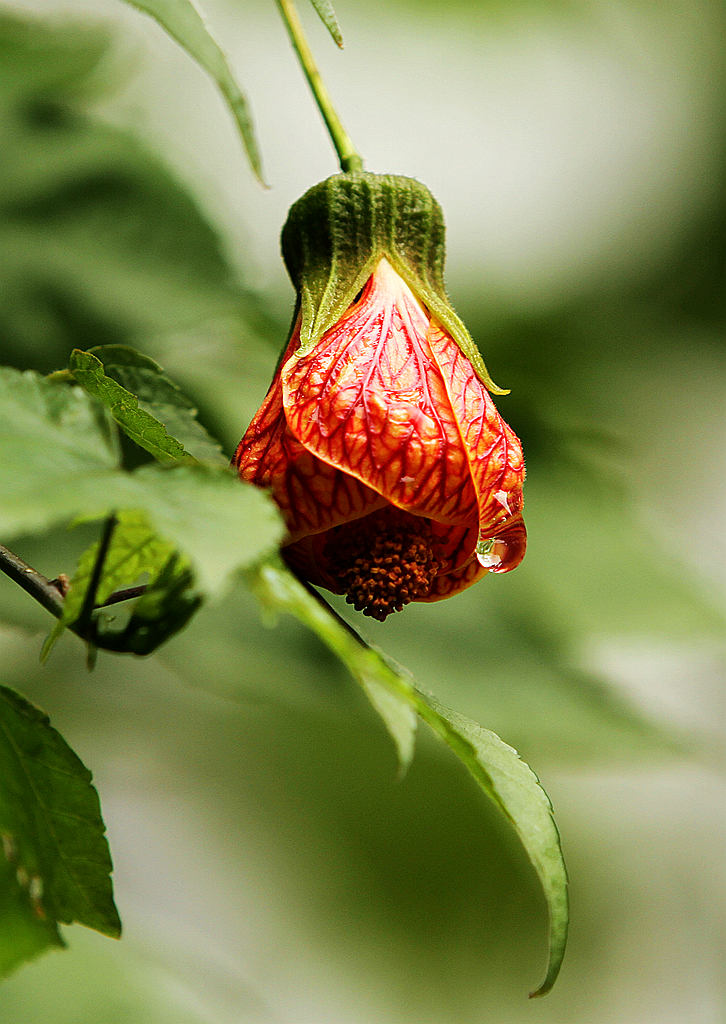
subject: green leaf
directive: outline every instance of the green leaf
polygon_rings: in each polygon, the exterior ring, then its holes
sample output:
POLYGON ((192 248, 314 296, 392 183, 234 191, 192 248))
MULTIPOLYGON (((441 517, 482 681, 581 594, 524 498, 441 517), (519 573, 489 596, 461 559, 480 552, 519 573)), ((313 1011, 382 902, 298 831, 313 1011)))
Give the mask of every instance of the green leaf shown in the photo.
POLYGON ((17 861, 15 844, 9 833, 3 833, 0 837, 0 935, 0 978, 5 978, 24 962, 32 960, 46 950, 64 946, 55 922, 46 917, 39 917, 32 904, 29 890, 30 876, 24 866, 17 861))
POLYGON ((229 460, 222 452, 221 446, 197 420, 197 410, 194 404, 164 372, 157 362, 130 346, 116 345, 106 345, 92 348, 88 352, 102 362, 105 374, 137 398, 140 409, 146 411, 164 426, 168 434, 182 445, 186 453, 199 461, 228 466, 229 460))
POLYGON ((340 28, 332 3, 328 0, 310 0, 313 6, 335 42, 341 49, 343 46, 343 41, 340 28))
POLYGON ((540 996, 550 991, 559 973, 566 946, 569 917, 567 875, 551 804, 537 777, 514 749, 502 741, 496 734, 455 712, 444 708, 433 699, 417 692, 419 714, 448 745, 465 765, 479 785, 510 821, 516 830, 540 880, 550 915, 550 946, 549 961, 545 979, 531 995, 540 996))
POLYGON ((226 101, 237 123, 248 158, 256 176, 262 182, 261 162, 247 101, 236 81, 226 57, 213 36, 201 13, 191 0, 125 0, 131 5, 155 19, 164 29, 215 81, 226 101))
POLYGON ((351 628, 279 564, 267 562, 246 574, 250 585, 265 607, 292 614, 312 630, 346 665, 371 698, 396 743, 402 765, 408 764, 412 755, 415 723, 414 713, 423 719, 465 765, 483 791, 510 821, 516 830, 540 880, 550 915, 550 956, 545 979, 533 995, 543 995, 552 987, 560 969, 565 948, 568 925, 567 875, 550 802, 536 776, 514 750, 493 733, 463 717, 445 709, 414 687, 408 675, 366 644, 351 628))
MULTIPOLYGON (((180 559, 172 545, 161 538, 150 525, 146 512, 121 511, 114 518, 114 525, 94 597, 94 605, 101 606, 116 592, 144 582, 148 592, 136 598, 129 620, 120 628, 116 627, 117 606, 110 613, 98 612, 95 618, 95 635, 92 641, 99 647, 140 654, 149 654, 171 635, 181 629, 199 606, 201 599, 193 588, 193 576, 184 560, 180 559)), ((64 601, 63 612, 43 646, 41 658, 45 660, 62 632, 76 623, 81 616, 99 555, 100 541, 90 546, 81 557, 64 601)))
POLYGON ((218 595, 228 586, 236 572, 275 548, 283 535, 283 523, 269 495, 240 481, 228 468, 201 464, 147 465, 130 474, 119 469, 114 444, 102 411, 81 389, 42 379, 37 375, 0 368, 0 535, 5 540, 77 518, 98 519, 127 509, 144 512, 158 535, 188 557, 201 594, 218 595))
POLYGON ((103 346, 86 352, 76 349, 71 354, 69 368, 75 380, 89 394, 105 405, 122 430, 136 443, 162 462, 169 462, 190 455, 200 460, 226 465, 221 448, 198 422, 193 404, 163 373, 160 366, 151 359, 126 346, 103 346))
POLYGON ((139 406, 137 398, 113 379, 105 375, 103 363, 91 353, 77 350, 72 351, 69 367, 74 378, 85 391, 108 408, 113 418, 130 438, 161 462, 175 461, 187 455, 182 444, 169 435, 163 424, 139 406))
POLYGON ((14 938, 5 931, 5 925, 18 932, 25 956, 41 950, 34 921, 43 923, 48 944, 61 944, 56 924, 78 922, 112 937, 119 937, 121 925, 113 899, 110 875, 112 866, 96 789, 91 785, 91 774, 50 723, 46 715, 11 690, 0 686, 0 836, 2 840, 0 881, 5 887, 0 893, 0 906, 6 913, 0 950, 0 965, 6 970, 15 966, 5 947, 14 938), (28 941, 28 933, 35 931, 35 941, 28 941), (22 918, 17 913, 18 905, 23 907, 22 918), (8 906, 16 912, 7 916, 8 906))

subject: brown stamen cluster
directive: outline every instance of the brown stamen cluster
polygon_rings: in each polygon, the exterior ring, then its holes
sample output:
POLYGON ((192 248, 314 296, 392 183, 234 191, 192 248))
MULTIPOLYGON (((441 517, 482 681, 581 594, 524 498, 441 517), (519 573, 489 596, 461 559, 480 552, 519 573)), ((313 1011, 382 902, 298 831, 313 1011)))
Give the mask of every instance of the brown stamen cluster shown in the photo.
POLYGON ((392 508, 385 509, 331 530, 324 551, 330 574, 339 584, 347 600, 357 610, 382 622, 392 611, 400 611, 404 605, 427 595, 439 569, 439 564, 433 555, 431 526, 428 520, 392 508))

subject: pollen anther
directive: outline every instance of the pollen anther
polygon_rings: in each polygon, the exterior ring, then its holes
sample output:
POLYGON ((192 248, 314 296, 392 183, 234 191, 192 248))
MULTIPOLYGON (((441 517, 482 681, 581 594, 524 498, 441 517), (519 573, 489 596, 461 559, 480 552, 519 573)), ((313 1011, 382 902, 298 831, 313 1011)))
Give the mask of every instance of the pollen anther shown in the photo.
POLYGON ((431 524, 428 520, 394 508, 386 508, 330 531, 324 553, 330 567, 330 573, 355 609, 382 622, 392 611, 400 611, 405 604, 427 597, 440 566, 433 553, 431 524))

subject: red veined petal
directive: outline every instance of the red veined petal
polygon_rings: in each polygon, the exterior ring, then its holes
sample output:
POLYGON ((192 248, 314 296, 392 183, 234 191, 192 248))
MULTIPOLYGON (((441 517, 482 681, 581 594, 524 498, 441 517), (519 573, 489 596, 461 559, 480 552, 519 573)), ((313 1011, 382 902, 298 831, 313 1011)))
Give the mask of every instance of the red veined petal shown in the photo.
POLYGON ((323 461, 362 481, 396 506, 441 523, 469 523, 476 518, 476 496, 449 394, 427 342, 429 318, 404 282, 385 259, 381 261, 359 300, 308 354, 288 359, 281 371, 283 403, 289 427, 302 444, 323 461))
POLYGON ((440 368, 460 431, 478 501, 479 515, 479 546, 493 539, 490 552, 481 552, 481 564, 490 571, 503 572, 515 568, 523 558, 526 545, 526 531, 520 514, 522 506, 522 488, 525 472, 522 450, 518 438, 500 416, 488 392, 475 373, 471 364, 458 347, 436 322, 432 322, 429 334, 431 350, 440 368))
POLYGON ((269 488, 285 519, 291 541, 311 533, 316 533, 349 520, 362 516, 386 503, 381 497, 354 477, 340 472, 330 465, 318 459, 299 442, 288 428, 282 405, 282 392, 278 375, 238 447, 233 460, 241 478, 260 487, 269 488))

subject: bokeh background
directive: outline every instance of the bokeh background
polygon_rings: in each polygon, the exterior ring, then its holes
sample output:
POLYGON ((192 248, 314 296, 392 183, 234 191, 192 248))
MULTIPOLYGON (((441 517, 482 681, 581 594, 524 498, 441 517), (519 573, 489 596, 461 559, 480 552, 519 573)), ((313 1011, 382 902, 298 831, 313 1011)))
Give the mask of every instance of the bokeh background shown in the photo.
MULTIPOLYGON (((560 981, 546 1000, 526 1001, 544 968, 546 918, 533 873, 510 831, 447 751, 422 735, 413 767, 401 781, 383 728, 332 656, 293 620, 265 623, 241 585, 147 661, 103 655, 89 675, 82 646, 69 636, 43 668, 37 660, 48 617, 11 583, 0 580, 1 680, 41 705, 96 776, 114 859, 116 896, 126 932, 119 944, 78 927, 64 930, 70 948, 24 967, 0 988, 0 1017, 11 1024, 522 1024, 720 1024, 724 1018, 724 751, 725 487, 726 8, 719 0, 509 2, 337 1, 347 49, 338 53, 310 9, 302 12, 326 79, 370 170, 416 175, 433 189, 448 216, 448 289, 499 383, 513 390, 497 403, 526 446, 529 552, 521 568, 440 605, 411 607, 384 624, 356 623, 445 702, 500 733, 538 771, 555 805, 571 876, 572 938, 560 981)), ((66 364, 69 349, 116 341, 139 346, 182 382, 230 453, 265 391, 289 320, 293 296, 278 255, 278 233, 289 204, 336 165, 271 0, 207 0, 204 6, 252 101, 270 190, 253 181, 228 114, 210 82, 153 23, 117 0, 17 0, 0 8, 0 346, 3 362, 48 372, 66 364)), ((70 568, 89 535, 77 529, 23 539, 17 550, 49 576, 70 568)))

